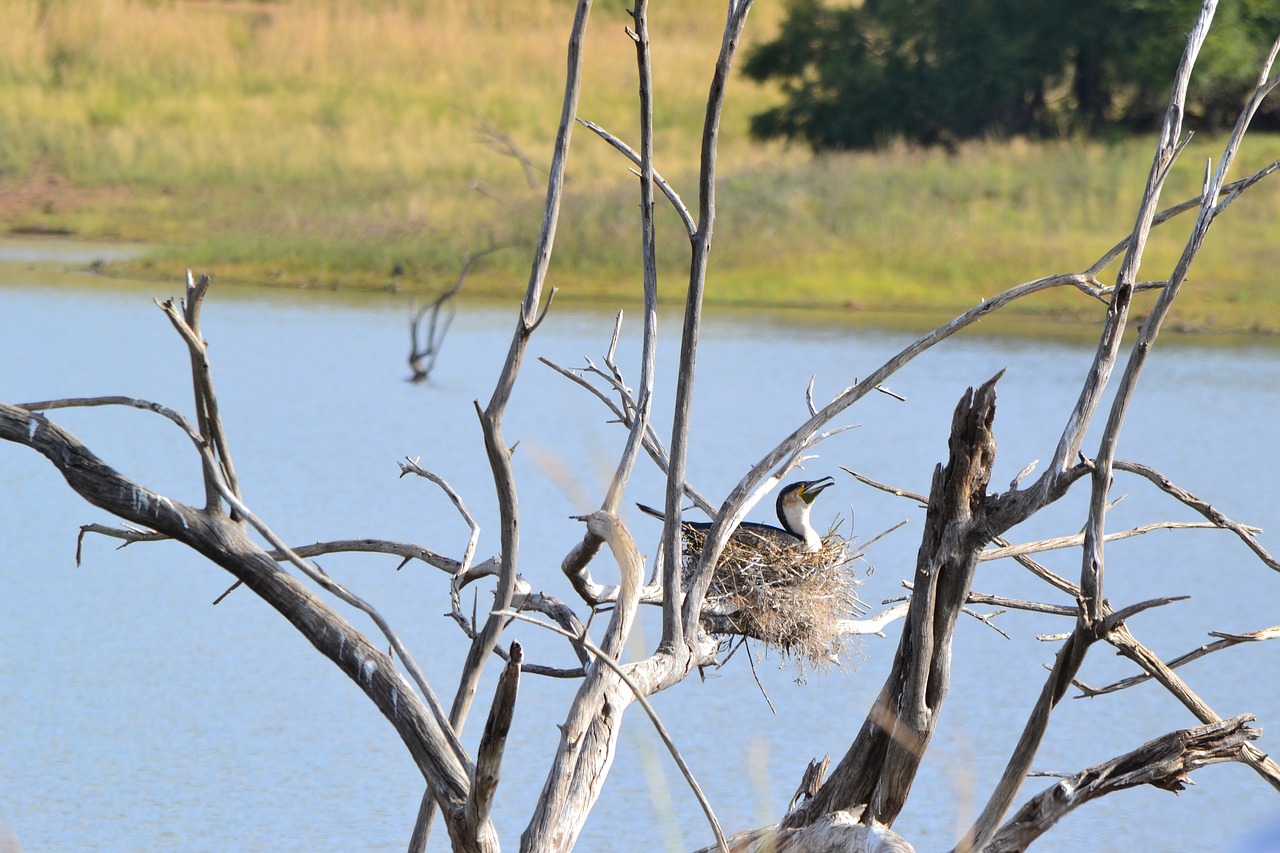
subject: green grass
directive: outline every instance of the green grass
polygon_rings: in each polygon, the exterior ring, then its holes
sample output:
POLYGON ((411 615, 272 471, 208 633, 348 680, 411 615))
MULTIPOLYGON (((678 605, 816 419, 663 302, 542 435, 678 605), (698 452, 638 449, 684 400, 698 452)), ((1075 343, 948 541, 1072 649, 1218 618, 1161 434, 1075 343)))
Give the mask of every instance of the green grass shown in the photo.
MULTIPOLYGON (((467 284, 476 293, 508 295, 522 290, 541 213, 542 184, 559 111, 570 1, 538 0, 523 4, 456 0, 308 3, 145 2, 141 0, 17 0, 0 6, 0 228, 144 241, 167 247, 122 271, 174 278, 189 266, 228 279, 281 285, 435 290, 452 281, 463 253, 492 244, 514 247, 486 259, 467 284), (538 170, 531 188, 518 162, 484 141, 486 127, 506 135, 538 170)), ((801 150, 752 143, 745 132, 750 115, 777 101, 777 93, 734 78, 722 131, 718 220, 707 297, 712 304, 954 312, 1031 277, 1084 268, 1129 229, 1150 160, 1150 140, 1040 144, 996 140, 963 146, 955 155, 904 149, 813 158, 801 150)), ((551 280, 564 298, 634 300, 638 281, 635 180, 620 157, 581 127, 576 133, 551 280)), ((1271 280, 1280 263, 1280 196, 1265 183, 1237 204, 1215 228, 1174 322, 1199 328, 1280 330, 1280 297, 1271 280)), ((694 206, 700 118, 722 23, 721 4, 688 4, 653 11, 658 167, 694 206)), ((620 7, 598 6, 588 35, 586 85, 579 114, 634 140, 635 59, 620 7)), ((660 199, 659 236, 662 298, 678 301, 687 267, 687 245, 675 216, 660 199)), ((1221 143, 1197 139, 1184 155, 1164 196, 1171 203, 1195 194, 1203 165, 1221 143)), ((1161 278, 1176 258, 1190 221, 1173 221, 1152 239, 1143 273, 1161 278)), ((1097 305, 1075 291, 1035 296, 1018 311, 1067 317, 1095 312, 1097 305)), ((1238 174, 1280 157, 1280 137, 1256 137, 1247 143, 1238 174)), ((748 45, 772 35, 782 11, 776 4, 760 4, 749 23, 748 45)))

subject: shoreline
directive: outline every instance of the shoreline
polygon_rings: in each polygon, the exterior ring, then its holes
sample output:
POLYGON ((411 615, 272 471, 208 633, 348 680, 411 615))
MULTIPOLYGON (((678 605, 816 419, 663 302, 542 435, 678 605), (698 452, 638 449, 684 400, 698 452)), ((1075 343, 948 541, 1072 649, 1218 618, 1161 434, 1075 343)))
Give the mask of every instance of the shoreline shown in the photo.
MULTIPOLYGON (((90 281, 123 290, 147 290, 153 285, 168 285, 177 293, 183 286, 181 276, 142 273, 129 264, 160 248, 157 244, 82 238, 71 235, 8 234, 0 236, 0 288, 15 285, 5 267, 44 272, 38 286, 97 288, 90 281), (76 280, 63 278, 73 273, 87 276, 76 280)), ((764 317, 781 326, 837 327, 923 334, 955 318, 973 306, 951 309, 902 306, 870 307, 834 306, 740 299, 716 299, 709 294, 704 306, 720 316, 764 317)), ((438 290, 392 282, 382 286, 334 283, 307 285, 223 275, 216 278, 222 292, 234 298, 287 298, 292 294, 353 304, 375 299, 423 298, 437 294, 438 290)), ((1080 312, 1030 309, 1013 305, 968 327, 962 334, 1004 338, 1047 339, 1083 342, 1095 338, 1097 322, 1080 312)), ((1280 345, 1280 328, 1235 329, 1185 325, 1167 328, 1161 335, 1182 343, 1203 343, 1217 346, 1280 345)), ((557 304, 582 310, 633 312, 642 306, 638 294, 623 295, 582 293, 566 288, 557 295, 557 304)), ((519 294, 481 287, 457 296, 459 306, 495 306, 515 303, 519 294)), ((662 312, 676 314, 683 304, 680 299, 659 299, 662 312)), ((1139 311, 1129 325, 1134 330, 1144 315, 1139 311)))

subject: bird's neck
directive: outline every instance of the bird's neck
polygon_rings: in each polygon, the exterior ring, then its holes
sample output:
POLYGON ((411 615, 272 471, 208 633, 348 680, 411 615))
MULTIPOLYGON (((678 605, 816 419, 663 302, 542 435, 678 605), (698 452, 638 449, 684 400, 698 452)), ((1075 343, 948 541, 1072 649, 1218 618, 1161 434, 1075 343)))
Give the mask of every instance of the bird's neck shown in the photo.
POLYGON ((804 540, 806 550, 812 552, 820 550, 822 546, 822 539, 812 525, 809 518, 810 510, 810 504, 799 502, 786 506, 780 519, 787 531, 804 540))

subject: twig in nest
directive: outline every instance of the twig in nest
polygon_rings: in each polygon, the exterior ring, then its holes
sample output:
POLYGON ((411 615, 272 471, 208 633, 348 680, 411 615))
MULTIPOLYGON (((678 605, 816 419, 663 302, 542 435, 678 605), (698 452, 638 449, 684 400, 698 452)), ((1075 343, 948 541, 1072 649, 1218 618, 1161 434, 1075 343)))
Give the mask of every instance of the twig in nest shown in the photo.
MULTIPOLYGON (((727 543, 706 596, 707 627, 715 634, 754 638, 793 658, 801 668, 823 669, 842 660, 849 650, 843 624, 864 606, 856 594, 857 581, 847 540, 830 533, 819 551, 809 552, 800 545, 781 544, 740 531, 727 543)), ((684 533, 685 572, 693 570, 705 541, 704 531, 686 526, 684 533)))

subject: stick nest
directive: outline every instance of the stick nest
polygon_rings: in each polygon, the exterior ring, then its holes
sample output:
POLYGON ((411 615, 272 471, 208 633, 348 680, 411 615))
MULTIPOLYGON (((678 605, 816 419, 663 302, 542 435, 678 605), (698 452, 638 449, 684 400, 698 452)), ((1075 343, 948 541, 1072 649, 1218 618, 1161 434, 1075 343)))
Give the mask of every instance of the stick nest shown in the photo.
MULTIPOLYGON (((792 658, 800 668, 825 669, 846 659, 849 649, 843 623, 867 611, 855 589, 860 584, 852 565, 859 555, 852 553, 849 541, 831 531, 818 552, 808 552, 800 545, 780 544, 740 529, 724 550, 705 598, 704 621, 713 636, 743 636, 756 639, 792 658)), ((683 561, 686 580, 691 573, 704 545, 706 531, 685 526, 683 561)))

